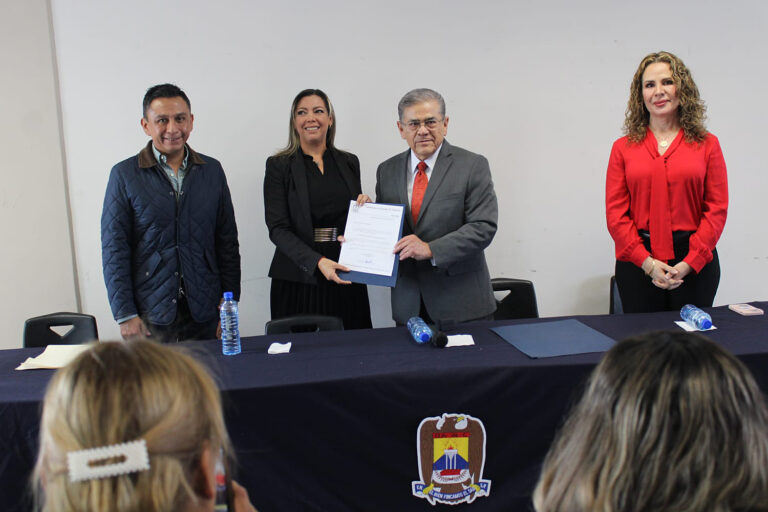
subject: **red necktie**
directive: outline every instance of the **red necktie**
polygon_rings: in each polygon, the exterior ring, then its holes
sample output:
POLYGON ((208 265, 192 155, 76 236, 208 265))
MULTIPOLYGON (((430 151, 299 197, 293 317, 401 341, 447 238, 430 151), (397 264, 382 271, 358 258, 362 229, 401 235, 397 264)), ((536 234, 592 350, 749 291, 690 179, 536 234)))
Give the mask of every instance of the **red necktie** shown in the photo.
POLYGON ((417 173, 414 180, 412 195, 411 210, 414 226, 417 222, 424 195, 428 182, 428 180, 425 172, 428 166, 424 161, 420 161, 417 166, 417 173))

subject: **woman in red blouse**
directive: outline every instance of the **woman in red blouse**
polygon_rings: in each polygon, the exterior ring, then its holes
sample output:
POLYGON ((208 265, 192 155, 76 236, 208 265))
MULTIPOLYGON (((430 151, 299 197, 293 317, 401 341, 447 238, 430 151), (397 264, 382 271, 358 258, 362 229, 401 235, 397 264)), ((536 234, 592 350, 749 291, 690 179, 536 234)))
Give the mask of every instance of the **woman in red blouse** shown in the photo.
POLYGON ((617 284, 625 312, 676 310, 689 302, 702 307, 712 305, 720 277, 719 261, 715 247, 726 221, 728 201, 726 167, 717 138, 706 130, 704 123, 706 109, 688 69, 679 58, 668 52, 651 53, 643 59, 633 78, 624 127, 626 135, 615 142, 611 151, 606 180, 606 213, 608 229, 615 242, 617 284))

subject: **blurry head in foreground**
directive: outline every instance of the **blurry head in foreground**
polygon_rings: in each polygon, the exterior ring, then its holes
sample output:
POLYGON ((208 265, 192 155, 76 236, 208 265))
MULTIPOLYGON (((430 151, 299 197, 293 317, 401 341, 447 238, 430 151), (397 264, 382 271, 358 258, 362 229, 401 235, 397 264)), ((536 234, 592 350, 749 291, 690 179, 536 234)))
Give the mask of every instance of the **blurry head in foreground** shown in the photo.
POLYGON ((40 431, 40 449, 34 475, 40 507, 46 511, 128 511, 213 510, 215 495, 215 465, 221 449, 229 452, 229 442, 223 419, 219 391, 211 378, 198 362, 181 350, 146 341, 98 343, 55 374, 46 391, 40 431), (102 478, 92 477, 100 469, 123 468, 127 465, 130 470, 124 474, 102 478), (148 454, 148 469, 135 469, 134 456, 140 459, 148 454), (82 450, 110 447, 100 455, 82 450))
POLYGON ((558 434, 547 456, 534 495, 534 505, 537 512, 726 511, 768 510, 768 415, 764 397, 746 367, 717 344, 698 334, 679 332, 657 332, 623 340, 610 349, 592 373, 583 396, 558 434))

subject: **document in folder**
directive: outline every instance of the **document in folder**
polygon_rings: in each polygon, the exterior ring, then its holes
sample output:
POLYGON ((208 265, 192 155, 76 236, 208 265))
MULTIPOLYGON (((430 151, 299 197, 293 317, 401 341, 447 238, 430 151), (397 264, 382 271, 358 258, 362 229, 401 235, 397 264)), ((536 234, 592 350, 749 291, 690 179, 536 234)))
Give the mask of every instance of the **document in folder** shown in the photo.
POLYGON ((404 205, 369 203, 359 206, 351 200, 344 235, 345 241, 342 245, 339 263, 350 268, 351 272, 337 272, 340 278, 355 282, 383 286, 394 287, 397 279, 398 257, 393 252, 396 242, 401 238, 404 216, 404 205))

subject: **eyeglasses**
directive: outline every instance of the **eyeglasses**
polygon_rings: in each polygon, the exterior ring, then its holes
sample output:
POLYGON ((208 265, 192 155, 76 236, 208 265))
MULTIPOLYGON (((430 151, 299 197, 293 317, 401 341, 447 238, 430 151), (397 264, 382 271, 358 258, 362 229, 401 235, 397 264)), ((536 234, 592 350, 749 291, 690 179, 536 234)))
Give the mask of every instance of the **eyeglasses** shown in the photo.
POLYGON ((406 126, 409 131, 418 131, 423 124, 427 129, 431 130, 436 128, 442 121, 435 118, 428 118, 422 121, 414 119, 407 122, 406 126))

